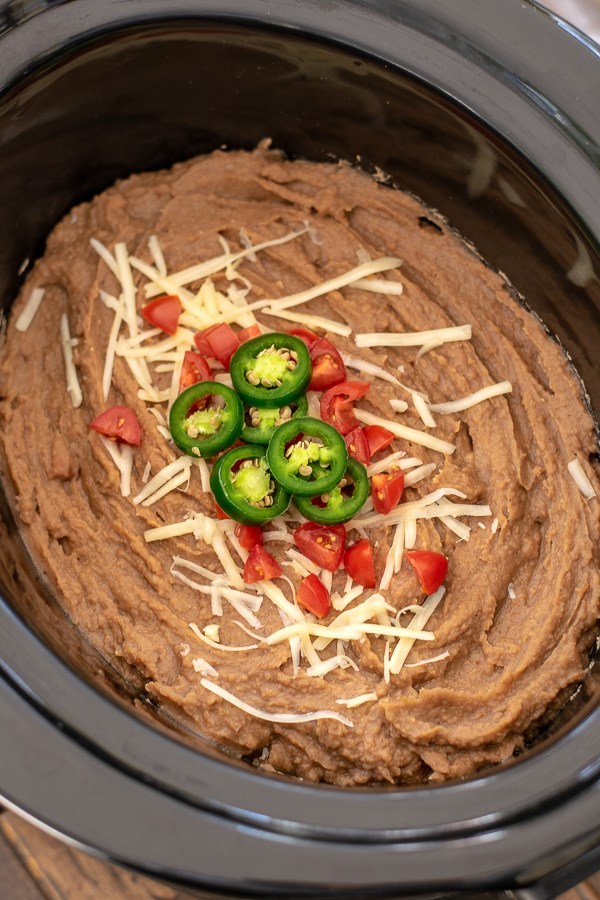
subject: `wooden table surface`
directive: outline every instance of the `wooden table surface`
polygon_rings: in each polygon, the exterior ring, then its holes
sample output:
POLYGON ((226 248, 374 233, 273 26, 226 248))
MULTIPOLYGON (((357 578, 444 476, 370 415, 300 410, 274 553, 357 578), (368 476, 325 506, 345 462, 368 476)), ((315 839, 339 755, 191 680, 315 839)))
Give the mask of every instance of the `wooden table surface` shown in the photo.
MULTIPOLYGON (((102 900, 191 900, 191 894, 173 889, 148 878, 126 871, 71 848, 15 815, 0 808, 0 900, 102 900)), ((545 5, 600 42, 600 0, 545 0, 545 5)), ((561 896, 560 900, 600 900, 600 872, 561 896)))

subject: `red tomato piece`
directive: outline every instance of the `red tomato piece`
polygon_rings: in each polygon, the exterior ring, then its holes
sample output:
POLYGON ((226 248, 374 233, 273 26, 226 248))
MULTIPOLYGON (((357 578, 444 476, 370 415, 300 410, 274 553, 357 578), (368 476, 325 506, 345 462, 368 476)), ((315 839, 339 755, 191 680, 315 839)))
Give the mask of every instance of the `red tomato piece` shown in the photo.
POLYGON ((222 520, 228 519, 230 518, 218 504, 215 500, 215 508, 217 519, 222 520))
POLYGON ((373 501, 375 511, 385 515, 395 508, 402 496, 404 488, 404 472, 398 468, 390 472, 373 475, 371 479, 371 490, 373 501))
POLYGON ((92 420, 90 427, 98 433, 118 443, 123 443, 133 446, 138 446, 141 441, 141 434, 139 422, 134 412, 128 406, 116 405, 104 411, 92 420))
POLYGON ((235 534, 241 545, 246 550, 251 551, 255 545, 263 543, 263 535, 262 528, 259 526, 246 525, 238 523, 235 528, 235 534))
POLYGON ((300 326, 296 328, 289 329, 287 333, 295 336, 301 339, 306 345, 309 351, 315 343, 319 340, 319 336, 311 330, 305 327, 300 326))
POLYGON ((262 545, 257 543, 252 549, 244 566, 243 579, 246 584, 251 584, 260 581, 273 579, 281 576, 282 572, 281 568, 275 559, 264 549, 262 545))
POLYGON ((331 608, 330 596, 329 592, 317 576, 312 573, 302 580, 297 592, 297 599, 298 603, 310 612, 321 618, 327 615, 331 608))
POLYGON ((238 341, 240 345, 246 341, 258 337, 261 333, 260 328, 258 324, 254 324, 240 330, 237 335, 238 341))
POLYGON ((367 588, 371 588, 375 587, 375 574, 372 547, 367 539, 362 539, 357 542, 348 548, 345 552, 343 560, 345 569, 352 579, 354 581, 367 588))
POLYGON ((206 359, 199 354, 193 351, 185 351, 179 385, 179 394, 185 389, 199 382, 213 380, 212 372, 206 359))
POLYGON ((221 323, 197 333, 194 337, 194 341, 199 351, 205 356, 217 359, 226 368, 228 368, 231 357, 240 344, 237 336, 231 326, 226 323, 221 323))
POLYGON ((369 389, 369 383, 358 381, 345 381, 332 387, 323 394, 320 401, 320 413, 323 420, 337 429, 341 434, 345 435, 361 426, 354 414, 353 407, 354 401, 363 397, 369 389))
POLYGON ((156 298, 141 308, 141 314, 144 319, 155 327, 170 335, 175 334, 178 326, 179 318, 181 311, 181 303, 178 297, 174 295, 167 295, 156 298))
POLYGON ((309 390, 326 390, 346 380, 346 369, 342 358, 336 347, 327 338, 320 338, 309 349, 312 366, 312 377, 309 386, 309 390))
POLYGON ((441 585, 446 578, 448 567, 448 560, 446 556, 438 552, 430 551, 409 550, 404 554, 415 571, 419 579, 423 592, 429 595, 435 592, 441 585))
POLYGON ((298 527, 294 532, 294 540, 298 548, 306 557, 319 566, 333 572, 338 569, 342 561, 346 540, 346 530, 342 524, 327 526, 310 522, 298 527))
POLYGON ((382 426, 374 425, 363 426, 363 431, 368 445, 370 458, 372 458, 376 453, 389 447, 395 436, 392 432, 382 426))
POLYGON ((370 459, 368 444, 362 428, 358 427, 349 432, 344 437, 347 446, 349 455, 365 465, 367 465, 370 459))

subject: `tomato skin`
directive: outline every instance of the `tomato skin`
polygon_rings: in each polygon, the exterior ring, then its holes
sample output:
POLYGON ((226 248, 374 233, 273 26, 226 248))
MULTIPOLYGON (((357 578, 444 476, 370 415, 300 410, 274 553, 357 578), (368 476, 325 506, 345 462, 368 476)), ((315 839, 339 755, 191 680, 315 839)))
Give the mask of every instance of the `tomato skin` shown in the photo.
POLYGON ((367 588, 374 588, 376 583, 372 547, 367 539, 362 539, 355 543, 346 550, 343 559, 345 569, 352 580, 367 588))
POLYGON ((299 604, 319 618, 322 618, 328 614, 331 608, 330 594, 321 581, 316 575, 310 574, 302 580, 297 592, 297 600, 299 604))
POLYGON ((229 368, 229 363, 231 358, 239 346, 239 341, 237 336, 229 324, 223 323, 205 329, 194 336, 194 341, 200 353, 206 356, 217 359, 225 368, 229 368))
POLYGON ((133 446, 139 446, 141 442, 141 432, 139 422, 134 412, 128 406, 116 405, 102 412, 90 422, 90 427, 98 433, 118 443, 123 443, 133 446))
POLYGON ((215 508, 217 519, 221 520, 225 520, 231 518, 225 512, 219 505, 215 500, 215 508))
POLYGON ((370 459, 368 444, 362 428, 358 427, 343 436, 344 437, 348 450, 349 455, 366 466, 370 459))
POLYGON ((336 347, 327 338, 320 338, 309 348, 312 366, 312 375, 308 390, 324 391, 346 380, 346 369, 342 358, 336 347))
POLYGON ((287 333, 295 336, 301 339, 306 345, 309 351, 316 342, 320 340, 319 336, 315 332, 305 327, 299 326, 296 328, 288 329, 287 333))
POLYGON ((273 579, 281 576, 282 572, 281 568, 275 559, 266 551, 262 545, 257 543, 252 549, 244 566, 243 579, 246 584, 252 584, 260 581, 273 579))
POLYGON ((261 333, 259 325, 255 323, 252 325, 247 327, 240 330, 237 335, 238 343, 240 345, 246 341, 256 337, 260 336, 261 333))
POLYGON ((263 543, 263 532, 260 526, 245 525, 241 523, 238 523, 235 528, 235 534, 239 541, 241 546, 246 550, 251 551, 255 545, 263 543))
POLYGON ((396 436, 387 429, 378 425, 369 425, 362 428, 368 445, 370 457, 371 458, 378 452, 388 448, 396 436))
POLYGON ((341 434, 345 435, 360 427, 360 423, 354 415, 353 406, 354 401, 361 398, 366 394, 370 387, 370 383, 359 381, 344 381, 327 390, 322 396, 320 402, 320 413, 323 420, 338 430, 341 434))
POLYGON ((178 297, 174 295, 167 295, 158 297, 142 307, 140 311, 143 318, 149 323, 155 327, 160 329, 167 334, 172 335, 177 331, 179 319, 181 312, 181 303, 178 297))
POLYGON ((327 526, 309 522, 298 527, 294 532, 294 540, 298 548, 306 557, 319 566, 333 572, 337 570, 341 564, 346 541, 346 528, 342 525, 333 525, 327 526))
POLYGON ((405 553, 406 558, 415 571, 420 581, 423 592, 429 595, 435 592, 442 584, 446 577, 448 569, 448 560, 446 556, 440 553, 433 551, 408 550, 405 553))
POLYGON ((196 383, 203 381, 213 380, 213 375, 209 365, 205 358, 193 351, 185 351, 179 385, 179 393, 196 383))
POLYGON ((371 479, 371 490, 373 501, 375 511, 384 515, 388 514, 392 509, 396 507, 403 494, 404 486, 404 472, 398 468, 390 472, 373 475, 371 479))

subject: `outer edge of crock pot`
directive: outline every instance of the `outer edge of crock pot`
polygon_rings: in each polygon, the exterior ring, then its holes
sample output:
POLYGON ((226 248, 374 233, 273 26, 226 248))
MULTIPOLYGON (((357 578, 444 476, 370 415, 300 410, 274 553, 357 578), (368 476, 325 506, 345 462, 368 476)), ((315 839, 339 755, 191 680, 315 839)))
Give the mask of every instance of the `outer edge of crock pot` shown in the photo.
MULTIPOLYGON (((592 751, 590 756, 585 763, 580 760, 581 764, 579 768, 576 768, 576 775, 575 780, 577 788, 582 787, 584 783, 587 783, 597 775, 593 768, 594 757, 592 751)), ((493 823, 504 824, 501 816, 497 817, 498 811, 494 811, 494 815, 490 818, 486 818, 486 812, 482 812, 480 807, 479 813, 473 812, 474 818, 480 818, 480 825, 487 822, 487 824, 490 829, 488 832, 490 847, 498 839, 499 832, 493 830, 493 823)), ((569 763, 574 761, 568 759, 568 736, 563 739, 562 745, 565 749, 564 757, 555 757, 552 765, 556 764, 556 765, 560 766, 562 762, 569 763)), ((479 779, 461 786, 463 788, 467 788, 470 793, 471 791, 471 796, 475 796, 479 789, 476 785, 478 784, 483 785, 488 779, 479 779)), ((588 216, 583 216, 584 221, 597 236, 599 232, 597 217, 591 215, 588 220, 588 216)), ((278 792, 285 798, 286 792, 288 795, 288 799, 284 801, 289 804, 289 793, 290 787, 288 782, 286 782, 273 790, 276 794, 278 792)), ((525 771, 525 767, 530 763, 534 764, 535 758, 524 763, 520 763, 519 766, 515 766, 506 770, 503 774, 512 773, 519 771, 517 770, 525 771)), ((431 797, 438 796, 438 803, 444 790, 451 791, 451 787, 447 788, 440 788, 433 791, 428 789, 428 793, 431 797)), ((538 756, 539 760, 555 753, 556 749, 556 744, 554 744, 538 756)), ((141 741, 147 736, 145 731, 143 729, 148 727, 141 723, 136 722, 136 725, 140 730, 137 736, 141 741)), ((209 7, 209 4, 194 3, 194 7, 195 15, 203 11, 205 7, 209 7)), ((515 785, 515 790, 514 799, 518 800, 522 800, 523 795, 520 792, 523 786, 519 786, 515 785)), ((440 3, 421 3, 421 9, 423 10, 428 6, 440 8, 440 3)), ((181 14, 181 8, 185 7, 189 10, 191 8, 191 4, 187 4, 177 3, 176 7, 179 12, 176 14, 181 14)), ((155 3, 143 3, 137 3, 138 9, 142 6, 147 7, 148 9, 157 7, 155 3)), ((575 139, 572 134, 569 133, 568 140, 578 146, 579 146, 579 140, 576 134, 575 139)), ((254 8, 261 7, 265 8, 269 7, 273 9, 272 4, 259 2, 255 4, 254 8)), ((278 16, 281 17, 283 10, 291 4, 282 4, 277 7, 278 16)), ((578 736, 586 729, 586 722, 581 722, 577 729, 578 736)), ((244 808, 235 803, 231 805, 230 814, 235 815, 235 810, 244 808)), ((573 201, 573 197, 570 196, 566 186, 563 192, 567 200, 573 201)), ((303 793, 311 793, 314 789, 310 788, 308 789, 299 787, 299 791, 303 793)), ((119 6, 123 7, 123 4, 113 3, 108 3, 103 6, 107 7, 111 6, 115 8, 119 6)), ((317 5, 320 8, 326 8, 321 4, 315 4, 309 3, 304 5, 306 12, 306 8, 317 5)), ((263 780, 262 783, 262 788, 267 794, 271 790, 269 786, 268 788, 263 780)), ((59 13, 62 3, 50 10, 55 13, 59 13)), ((593 827, 597 829, 597 823, 593 821, 593 816, 589 821, 590 827, 593 827)), ((257 782, 256 775, 253 773, 248 773, 247 777, 257 782)), ((278 20, 276 23, 273 16, 269 19, 273 25, 283 24, 278 20)), ((361 3, 351 4, 357 8, 365 8, 365 4, 361 3)), ((547 800, 543 801, 554 804, 557 803, 557 798, 553 797, 551 801, 547 800)), ((338 792, 323 789, 328 795, 332 794, 337 794, 338 792)), ((217 13, 222 16, 223 14, 223 5, 221 5, 217 13)), ((368 52, 372 52, 362 45, 356 49, 366 50, 368 52)), ((372 7, 380 7, 386 5, 386 4, 371 4, 372 7)), ((395 8, 401 6, 401 4, 388 4, 387 5, 395 8)), ((259 815, 254 823, 256 825, 260 825, 260 817, 259 815)), ((384 794, 378 794, 379 801, 387 795, 384 794)), ((238 9, 238 14, 241 7, 239 4, 231 4, 232 6, 236 6, 238 9)), ((461 836, 461 840, 468 842, 468 837, 461 836)), ((169 15, 175 16, 175 4, 173 10, 169 15)), ((563 125, 565 123, 560 123, 560 130, 564 132, 563 125)), ((243 9, 247 12, 249 5, 245 5, 243 9)), ((278 784, 275 780, 268 782, 271 784, 278 784)), ((404 797, 409 798, 411 793, 406 793, 404 797)), ((269 819, 273 817, 268 813, 265 814, 269 819)), ((340 5, 334 3, 329 6, 334 7, 340 5)), ((185 748, 181 748, 181 752, 191 752, 189 751, 185 751, 185 748)), ((473 111, 477 114, 477 110, 470 106, 473 111)), ((337 35, 338 44, 341 36, 337 35)), ((593 749, 590 741, 590 751, 594 750, 593 749)), ((210 8, 214 10, 214 4, 212 4, 210 8)), ((30 24, 36 24, 32 19, 30 24)), ((594 839, 595 841, 597 838, 597 834, 596 832, 594 839)), ((479 5, 477 9, 481 10, 481 5, 479 5)), ((18 660, 17 662, 16 668, 18 671, 18 660)), ((490 780, 494 778, 494 776, 490 776, 490 780)), ((582 841, 585 836, 581 835, 582 841)), ((507 792, 507 798, 510 793, 511 792, 507 792)), ((450 93, 449 96, 456 96, 450 93)), ((297 4, 292 4, 292 6, 297 6, 297 4)), ((64 718, 68 720, 68 715, 64 718)), ((268 824, 265 820, 264 825, 268 824)), ((371 8, 368 12, 372 12, 371 8)), ((331 38, 331 34, 327 37, 331 38)), ((30 683, 28 689, 31 688, 30 683)), ((576 208, 579 209, 579 208, 576 204, 576 208)), ((599 723, 595 722, 596 726, 599 723)), ((49 10, 47 14, 51 13, 49 10)), ((15 68, 15 75, 17 70, 15 68)), ((281 822, 286 821, 282 819, 281 822)), ((588 728, 589 726, 589 720, 588 721, 588 728)), ((294 27, 298 27, 296 24, 294 27)), ((257 793, 259 792, 257 788, 257 793)))

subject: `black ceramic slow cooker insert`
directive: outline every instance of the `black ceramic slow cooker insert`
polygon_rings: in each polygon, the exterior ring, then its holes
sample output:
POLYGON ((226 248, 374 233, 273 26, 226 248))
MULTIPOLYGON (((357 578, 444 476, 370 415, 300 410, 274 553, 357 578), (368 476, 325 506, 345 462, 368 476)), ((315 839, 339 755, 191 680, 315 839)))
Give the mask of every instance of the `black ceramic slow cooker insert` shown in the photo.
MULTIPOLYGON (((399 188, 410 191, 441 212, 495 269, 502 270, 564 345, 586 385, 595 415, 600 411, 600 118, 598 114, 600 51, 533 3, 515 0, 130 0, 0 3, 0 298, 5 316, 29 264, 42 250, 46 234, 69 208, 134 171, 155 169, 219 146, 252 148, 267 135, 288 154, 316 160, 342 159, 388 173, 399 188)), ((144 701, 143 686, 129 683, 95 654, 65 617, 22 547, 8 504, 2 500, 2 539, 10 549, 11 563, 0 572, 0 801, 72 843, 170 882, 227 896, 373 898, 511 892, 522 897, 552 897, 600 867, 600 695, 594 665, 565 710, 530 749, 509 764, 464 782, 429 788, 342 790, 261 774, 243 761, 230 759, 175 729, 144 701)))

